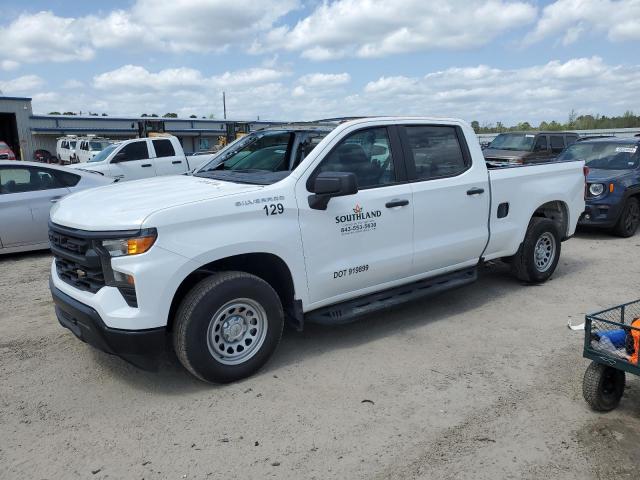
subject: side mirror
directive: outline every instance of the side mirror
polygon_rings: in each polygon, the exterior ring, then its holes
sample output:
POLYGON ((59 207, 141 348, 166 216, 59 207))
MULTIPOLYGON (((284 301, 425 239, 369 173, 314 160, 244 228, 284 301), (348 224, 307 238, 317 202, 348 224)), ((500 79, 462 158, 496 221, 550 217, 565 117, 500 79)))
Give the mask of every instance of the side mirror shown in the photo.
POLYGON ((112 158, 111 163, 119 163, 125 161, 126 161, 126 155, 123 151, 119 152, 112 158))
POLYGON ((326 210, 329 200, 333 197, 345 196, 354 194, 358 192, 357 179, 354 173, 350 172, 321 172, 315 179, 313 185, 313 194, 308 197, 309 204, 310 208, 320 210, 326 210))

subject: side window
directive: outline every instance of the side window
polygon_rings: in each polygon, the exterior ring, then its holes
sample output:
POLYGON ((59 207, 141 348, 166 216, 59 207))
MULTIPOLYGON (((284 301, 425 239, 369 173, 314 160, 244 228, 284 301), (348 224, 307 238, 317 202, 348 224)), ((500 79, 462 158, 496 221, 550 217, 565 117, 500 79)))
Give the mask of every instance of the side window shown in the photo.
POLYGON ((156 157, 160 158, 161 157, 168 157, 175 156, 175 151, 172 144, 170 140, 166 139, 160 140, 153 140, 152 142, 156 153, 156 157))
POLYGON ((121 162, 148 159, 149 155, 146 140, 143 141, 136 141, 124 146, 118 153, 118 155, 122 154, 121 162))
POLYGON ((541 135, 537 137, 536 142, 534 146, 534 151, 546 151, 548 148, 547 138, 546 135, 541 135))
POLYGON ((60 179, 53 175, 49 170, 33 168, 8 168, 4 169, 0 169, 0 193, 5 194, 30 192, 34 191, 61 188, 64 186, 60 179))
POLYGON ((563 136, 559 135, 551 135, 550 137, 550 141, 551 149, 553 153, 560 153, 564 148, 564 140, 563 136))
POLYGON ((55 171, 56 172, 51 172, 56 178, 60 185, 66 187, 72 187, 78 184, 80 180, 80 176, 69 172, 55 171))
POLYGON ((336 172, 351 172, 355 174, 359 188, 366 188, 383 186, 395 183, 395 175, 393 161, 387 129, 383 127, 357 131, 346 138, 324 159, 316 171, 316 173, 331 171, 336 172))
POLYGON ((404 126, 409 149, 409 161, 415 165, 416 180, 427 180, 458 175, 465 171, 469 166, 464 157, 455 127, 445 126, 404 126))

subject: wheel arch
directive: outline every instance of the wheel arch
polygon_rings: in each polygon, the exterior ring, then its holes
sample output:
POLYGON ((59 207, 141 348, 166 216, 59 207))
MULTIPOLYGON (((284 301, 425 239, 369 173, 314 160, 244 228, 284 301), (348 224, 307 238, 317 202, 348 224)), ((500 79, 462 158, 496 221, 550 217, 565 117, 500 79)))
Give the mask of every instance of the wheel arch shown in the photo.
POLYGON ((569 209, 567 204, 561 200, 552 200, 554 201, 549 201, 537 207, 531 215, 531 219, 536 217, 541 218, 547 218, 553 221, 558 228, 558 230, 561 234, 561 239, 564 240, 568 238, 569 224, 569 209))
POLYGON ((302 311, 295 299, 296 294, 293 276, 286 262, 276 254, 263 252, 234 255, 218 259, 203 265, 195 269, 184 278, 174 293, 168 313, 167 324, 167 330, 171 331, 173 327, 175 314, 183 298, 198 282, 216 272, 221 271, 242 271, 256 276, 269 283, 279 296, 287 319, 298 329, 302 329, 302 311))

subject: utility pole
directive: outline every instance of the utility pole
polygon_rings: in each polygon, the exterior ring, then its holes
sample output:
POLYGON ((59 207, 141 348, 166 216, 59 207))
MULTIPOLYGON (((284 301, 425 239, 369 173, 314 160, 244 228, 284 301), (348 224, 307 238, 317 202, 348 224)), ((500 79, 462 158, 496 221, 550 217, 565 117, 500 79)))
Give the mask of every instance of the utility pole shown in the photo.
POLYGON ((226 96, 224 91, 222 92, 223 108, 223 117, 226 121, 227 116, 226 115, 226 96))

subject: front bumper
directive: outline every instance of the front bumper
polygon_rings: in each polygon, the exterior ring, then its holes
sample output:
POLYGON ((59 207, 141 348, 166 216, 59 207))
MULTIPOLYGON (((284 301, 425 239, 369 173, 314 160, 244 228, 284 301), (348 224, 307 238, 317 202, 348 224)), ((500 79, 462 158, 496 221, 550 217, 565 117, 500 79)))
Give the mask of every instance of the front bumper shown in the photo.
POLYGON ((166 328, 155 328, 143 330, 124 330, 107 327, 96 310, 76 300, 55 287, 50 280, 50 287, 54 303, 56 315, 60 324, 71 331, 77 337, 81 340, 104 352, 118 356, 140 366, 139 362, 132 361, 134 356, 155 356, 164 351, 166 347, 167 337, 166 328))
POLYGON ((611 204, 588 202, 585 207, 585 210, 579 219, 578 224, 584 226, 607 228, 611 228, 615 226, 621 212, 621 204, 611 204))

